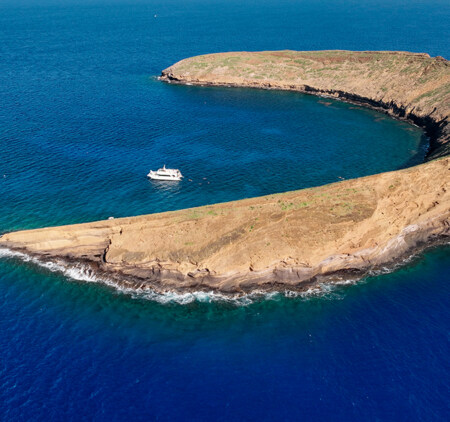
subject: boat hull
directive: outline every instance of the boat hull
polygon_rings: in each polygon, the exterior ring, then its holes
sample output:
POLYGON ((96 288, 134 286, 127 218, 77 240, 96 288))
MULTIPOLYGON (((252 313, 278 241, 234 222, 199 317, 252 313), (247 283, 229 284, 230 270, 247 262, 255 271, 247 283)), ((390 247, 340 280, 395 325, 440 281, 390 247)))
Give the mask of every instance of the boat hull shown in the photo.
POLYGON ((155 174, 150 174, 150 172, 147 176, 152 180, 169 181, 181 181, 182 177, 183 176, 179 177, 164 176, 155 174))

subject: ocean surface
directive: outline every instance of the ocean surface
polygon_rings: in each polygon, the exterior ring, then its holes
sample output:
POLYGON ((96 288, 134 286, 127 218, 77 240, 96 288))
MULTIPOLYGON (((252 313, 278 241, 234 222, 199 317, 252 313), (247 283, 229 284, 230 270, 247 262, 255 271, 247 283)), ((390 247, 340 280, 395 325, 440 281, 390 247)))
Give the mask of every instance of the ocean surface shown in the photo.
MULTIPOLYGON (((331 100, 287 92, 174 86, 158 82, 159 72, 184 57, 220 51, 294 49, 406 50, 450 57, 450 4, 445 1, 264 0, 62 1, 1 0, 0 7, 0 232, 165 211, 303 188, 404 167, 423 162, 428 141, 420 129, 364 108, 331 100), (146 173, 163 165, 180 168, 186 179, 170 185, 148 181, 146 173)), ((392 273, 376 274, 355 284, 329 287, 297 297, 287 294, 245 297, 233 300, 205 294, 164 296, 131 294, 103 284, 80 271, 40 266, 0 249, 0 420, 71 420, 252 421, 256 420, 443 421, 449 416, 450 290, 450 246, 431 249, 392 273)))

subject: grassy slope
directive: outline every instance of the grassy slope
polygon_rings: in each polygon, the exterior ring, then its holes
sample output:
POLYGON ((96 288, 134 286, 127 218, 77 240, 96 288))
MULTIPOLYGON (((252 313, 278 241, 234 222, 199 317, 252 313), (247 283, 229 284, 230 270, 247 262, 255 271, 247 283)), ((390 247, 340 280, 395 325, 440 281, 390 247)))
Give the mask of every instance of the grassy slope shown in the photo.
POLYGON ((443 118, 449 114, 450 104, 450 69, 449 62, 441 58, 431 58, 427 55, 398 52, 363 52, 329 51, 309 52, 278 51, 274 52, 256 52, 222 53, 198 56, 183 60, 165 70, 183 78, 208 82, 221 81, 289 86, 308 85, 327 90, 340 90, 365 96, 386 102, 393 101, 404 104, 411 108, 415 107, 416 112, 431 114, 435 105, 439 106, 438 115, 443 118))

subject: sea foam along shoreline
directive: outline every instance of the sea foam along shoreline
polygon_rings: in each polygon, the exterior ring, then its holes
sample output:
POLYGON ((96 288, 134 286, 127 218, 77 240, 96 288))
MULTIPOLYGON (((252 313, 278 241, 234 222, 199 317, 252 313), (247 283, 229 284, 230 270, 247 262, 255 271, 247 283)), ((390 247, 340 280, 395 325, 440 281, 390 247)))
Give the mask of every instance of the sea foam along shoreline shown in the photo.
MULTIPOLYGON (((279 297, 296 298, 306 298, 326 295, 333 290, 333 285, 327 284, 321 284, 300 292, 299 291, 269 292, 261 290, 257 290, 249 293, 237 294, 224 294, 211 291, 205 291, 201 290, 181 293, 176 291, 158 292, 150 288, 141 288, 131 287, 124 285, 123 280, 117 280, 106 278, 102 278, 93 271, 89 264, 73 263, 72 264, 62 261, 45 260, 40 257, 33 256, 25 253, 4 248, 0 248, 0 258, 15 259, 41 267, 53 273, 61 274, 73 280, 91 283, 98 283, 109 287, 120 293, 127 295, 135 299, 142 299, 157 302, 164 305, 173 303, 181 305, 186 305, 194 302, 207 303, 213 302, 233 304, 237 306, 246 306, 261 300, 273 300, 279 297)), ((354 284, 356 280, 342 280, 344 281, 334 283, 334 286, 343 285, 354 284)))
POLYGON ((450 246, 450 242, 446 240, 432 245, 425 245, 419 250, 389 265, 368 271, 363 277, 349 276, 336 278, 332 281, 328 280, 318 281, 306 289, 299 290, 275 290, 271 291, 257 290, 246 293, 239 293, 231 294, 202 290, 186 292, 169 291, 159 292, 147 287, 137 288, 128 282, 125 286, 122 280, 112 279, 98 275, 92 269, 90 265, 77 262, 69 263, 62 260, 55 261, 0 247, 0 259, 15 259, 41 267, 53 273, 60 274, 75 281, 101 284, 137 300, 148 300, 165 305, 172 304, 187 305, 195 302, 204 303, 218 303, 231 304, 235 306, 246 306, 265 300, 277 300, 281 298, 298 299, 308 299, 317 297, 330 298, 342 297, 340 291, 336 289, 361 283, 368 278, 392 273, 419 258, 422 253, 434 247, 450 246))

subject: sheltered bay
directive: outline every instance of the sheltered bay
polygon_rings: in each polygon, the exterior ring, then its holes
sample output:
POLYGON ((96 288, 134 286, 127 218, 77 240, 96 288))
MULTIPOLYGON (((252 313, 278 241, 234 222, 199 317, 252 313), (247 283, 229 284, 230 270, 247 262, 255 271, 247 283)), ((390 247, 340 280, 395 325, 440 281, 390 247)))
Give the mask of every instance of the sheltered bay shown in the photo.
POLYGON ((426 163, 410 168, 341 182, 319 187, 172 212, 75 225, 7 233, 0 238, 0 246, 30 254, 42 260, 58 260, 69 264, 82 263, 101 275, 135 288, 149 288, 159 291, 213 290, 228 293, 237 293, 255 290, 306 289, 314 283, 327 279, 336 280, 349 276, 362 276, 369 271, 399 260, 423 247, 447 238, 450 232, 449 149, 450 68, 447 60, 426 55, 400 52, 357 52, 335 51, 309 52, 280 51, 249 53, 223 53, 194 57, 180 62, 163 71, 160 79, 173 83, 290 90, 331 97, 364 105, 410 121, 422 127, 431 140, 426 163))

